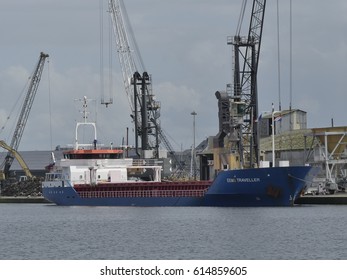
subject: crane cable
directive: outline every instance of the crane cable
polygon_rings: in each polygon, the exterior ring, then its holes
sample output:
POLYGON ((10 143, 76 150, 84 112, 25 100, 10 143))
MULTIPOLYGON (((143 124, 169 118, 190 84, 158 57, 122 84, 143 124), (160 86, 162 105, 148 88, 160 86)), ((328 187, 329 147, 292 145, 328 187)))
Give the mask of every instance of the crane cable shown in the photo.
MULTIPOLYGON (((7 117, 5 122, 1 128, 0 133, 1 134, 5 129, 14 112, 15 112, 15 109, 18 105, 21 100, 22 100, 21 106, 24 102, 24 99, 22 98, 24 95, 26 89, 27 89, 31 79, 32 74, 33 76, 34 70, 28 78, 26 83, 18 97, 15 102, 11 109, 9 114, 7 117)), ((10 132, 11 132, 10 135, 12 135, 14 131, 16 123, 14 122, 10 132)), ((19 118, 20 110, 20 108, 17 112, 16 120, 17 119, 19 118)), ((6 139, 5 143, 7 141, 6 139)))
POLYGON ((51 89, 50 72, 50 63, 49 56, 47 60, 47 64, 48 72, 47 70, 48 80, 48 93, 49 111, 49 120, 50 130, 49 128, 50 134, 50 146, 51 150, 53 150, 53 146, 52 127, 52 114, 51 97, 51 89))
POLYGON ((290 97, 290 101, 289 110, 292 110, 292 73, 293 75, 292 66, 292 45, 293 47, 292 40, 292 6, 292 0, 290 0, 290 34, 290 45, 289 43, 290 51, 290 75, 289 80, 290 78, 289 85, 290 97))
POLYGON ((113 37, 112 26, 112 21, 111 17, 108 17, 108 28, 109 32, 108 36, 109 44, 109 99, 110 97, 109 101, 112 105, 113 102, 113 77, 112 73, 113 69, 113 45, 112 41, 113 37))
POLYGON ((237 36, 240 36, 242 26, 244 18, 246 6, 247 6, 247 0, 243 0, 243 1, 240 14, 239 18, 236 32, 237 36))
POLYGON ((104 32, 105 26, 104 13, 104 9, 103 0, 99 0, 99 58, 100 76, 99 80, 100 86, 100 93, 101 103, 107 107, 111 104, 113 104, 112 83, 112 43, 112 22, 111 17, 108 17, 108 41, 109 39, 108 46, 109 50, 108 73, 108 82, 105 78, 104 59, 104 32), (108 95, 105 89, 105 85, 107 85, 107 81, 109 85, 108 88, 108 95))
POLYGON ((278 56, 277 59, 278 83, 278 88, 279 106, 279 111, 281 111, 281 74, 280 55, 280 24, 279 5, 279 0, 277 0, 277 52, 278 56))
POLYGON ((100 66, 99 64, 100 70, 100 86, 101 102, 103 105, 104 99, 104 67, 103 62, 104 58, 103 49, 104 48, 103 43, 103 27, 104 29, 103 22, 104 18, 103 17, 103 0, 99 0, 99 32, 100 32, 99 36, 100 36, 99 40, 100 40, 99 44, 100 51, 99 49, 100 61, 100 66))
MULTIPOLYGON (((135 37, 130 20, 127 13, 126 8, 122 0, 119 0, 121 7, 121 8, 124 12, 123 13, 125 24, 127 28, 128 34, 129 32, 130 37, 129 37, 133 44, 134 50, 134 54, 137 58, 138 61, 137 62, 141 65, 136 65, 137 67, 135 68, 138 68, 137 71, 142 72, 146 71, 144 63, 135 37)), ((136 64, 136 60, 135 63, 136 64)))

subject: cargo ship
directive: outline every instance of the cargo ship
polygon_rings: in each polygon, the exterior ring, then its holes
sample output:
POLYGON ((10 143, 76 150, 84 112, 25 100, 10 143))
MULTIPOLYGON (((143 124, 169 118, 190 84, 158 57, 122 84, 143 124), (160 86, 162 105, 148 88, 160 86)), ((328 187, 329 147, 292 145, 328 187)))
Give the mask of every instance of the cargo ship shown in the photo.
POLYGON ((158 163, 144 159, 126 158, 124 149, 104 148, 97 144, 96 127, 95 123, 85 121, 76 124, 76 137, 74 147, 64 152, 62 158, 50 166, 50 170, 46 175, 42 185, 42 193, 45 199, 59 205, 104 206, 222 206, 230 207, 237 206, 292 206, 305 187, 313 173, 312 166, 296 166, 232 169, 220 170, 212 180, 167 181, 162 179, 162 166, 158 163), (81 125, 94 127, 94 140, 92 144, 80 144, 78 140, 78 129, 81 125))
POLYGON ((306 181, 312 170, 310 166, 259 168, 221 171, 213 181, 161 181, 159 177, 154 176, 152 181, 144 181, 126 177, 128 172, 152 169, 156 175, 160 174, 160 166, 133 165, 131 160, 113 159, 114 155, 119 156, 118 150, 84 150, 83 152, 71 151, 65 153, 66 158, 62 159, 60 163, 60 171, 53 171, 46 174, 46 178, 42 185, 42 191, 44 198, 58 205, 107 206, 211 206, 217 207, 222 206, 232 207, 245 206, 251 207, 256 206, 292 206, 305 187, 306 181), (110 157, 103 159, 99 157, 110 157))

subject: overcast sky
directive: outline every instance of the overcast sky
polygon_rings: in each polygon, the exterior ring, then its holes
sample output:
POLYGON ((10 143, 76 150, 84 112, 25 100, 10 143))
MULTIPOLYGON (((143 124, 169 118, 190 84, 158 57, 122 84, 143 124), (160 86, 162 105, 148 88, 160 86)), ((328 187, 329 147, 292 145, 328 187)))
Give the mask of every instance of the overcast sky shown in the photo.
MULTIPOLYGON (((50 55, 49 62, 45 67, 41 82, 18 150, 43 150, 74 143, 75 120, 80 120, 79 110, 80 104, 74 100, 84 96, 96 100, 89 105, 93 110, 91 118, 96 116, 99 129, 99 142, 120 144, 126 133, 126 127, 130 128, 130 144, 134 143, 133 126, 130 120, 130 109, 125 93, 116 51, 112 49, 112 93, 106 84, 104 94, 106 98, 111 94, 115 103, 106 108, 100 104, 101 91, 100 78, 100 0, 28 0, 24 1, 0 0, 0 31, 1 37, 0 90, 1 94, 0 111, 1 138, 10 143, 17 116, 13 108, 18 100, 24 100, 23 90, 38 61, 41 50, 50 55)), ((161 105, 161 125, 175 150, 190 148, 193 142, 193 120, 190 112, 196 111, 196 143, 218 133, 218 108, 214 92, 225 89, 226 84, 231 82, 231 47, 227 45, 227 36, 235 35, 242 0, 124 0, 146 69, 153 77, 153 91, 161 105)), ((343 0, 322 1, 310 0, 292 0, 293 42, 293 52, 292 107, 307 111, 308 127, 322 127, 329 126, 333 117, 335 126, 346 126, 347 50, 347 2, 343 0)), ((277 1, 269 0, 267 6, 259 67, 258 84, 260 111, 270 111, 272 102, 279 107, 278 80, 276 5, 277 1)), ((281 93, 282 109, 288 109, 289 103, 289 0, 279 0, 280 15, 281 93)), ((103 41, 104 56, 103 61, 105 84, 109 76, 108 25, 107 0, 102 1, 104 22, 103 41)), ((246 11, 243 35, 247 34, 250 14, 246 11)))

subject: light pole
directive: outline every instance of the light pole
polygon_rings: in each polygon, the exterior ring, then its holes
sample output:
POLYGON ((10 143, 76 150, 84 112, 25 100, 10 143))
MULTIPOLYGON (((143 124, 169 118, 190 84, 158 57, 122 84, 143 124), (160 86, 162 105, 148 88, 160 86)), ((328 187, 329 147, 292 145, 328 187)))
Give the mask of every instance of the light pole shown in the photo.
POLYGON ((193 115, 193 151, 192 155, 193 167, 193 172, 194 180, 196 180, 196 159, 195 142, 195 118, 197 114, 194 110, 193 112, 191 112, 192 117, 193 115))
POLYGON ((274 106, 272 103, 272 164, 273 162, 272 167, 275 167, 275 138, 274 136, 275 134, 274 129, 275 131, 274 115, 278 113, 280 113, 280 111, 274 111, 274 106))

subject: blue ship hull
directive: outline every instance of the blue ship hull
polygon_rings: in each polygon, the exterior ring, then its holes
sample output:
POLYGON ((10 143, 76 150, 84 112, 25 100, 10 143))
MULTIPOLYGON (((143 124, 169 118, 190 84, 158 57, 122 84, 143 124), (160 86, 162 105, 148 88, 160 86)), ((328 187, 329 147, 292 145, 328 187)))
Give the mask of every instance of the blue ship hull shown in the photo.
POLYGON ((94 197, 86 198, 81 196, 69 182, 64 181, 61 186, 45 186, 43 183, 43 196, 48 200, 58 205, 105 206, 149 206, 153 207, 160 206, 201 206, 224 207, 234 207, 243 206, 247 207, 260 206, 292 206, 305 187, 307 182, 311 180, 314 174, 312 167, 306 166, 298 166, 294 167, 283 167, 231 170, 222 171, 211 184, 203 196, 159 196, 117 197, 94 197))

